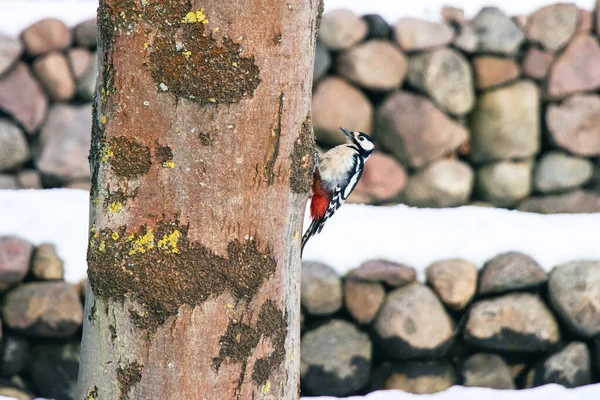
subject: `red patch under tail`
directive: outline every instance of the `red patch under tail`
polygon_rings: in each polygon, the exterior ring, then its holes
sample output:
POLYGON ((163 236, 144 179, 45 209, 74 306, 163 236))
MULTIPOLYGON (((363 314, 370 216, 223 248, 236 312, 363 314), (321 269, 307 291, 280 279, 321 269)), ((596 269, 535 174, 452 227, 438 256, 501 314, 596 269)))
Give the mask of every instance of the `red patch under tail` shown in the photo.
POLYGON ((324 188, 323 183, 321 179, 320 174, 318 169, 316 169, 314 175, 314 181, 312 191, 313 191, 313 195, 310 208, 311 216, 313 220, 319 220, 323 218, 329 205, 331 198, 331 194, 324 188))

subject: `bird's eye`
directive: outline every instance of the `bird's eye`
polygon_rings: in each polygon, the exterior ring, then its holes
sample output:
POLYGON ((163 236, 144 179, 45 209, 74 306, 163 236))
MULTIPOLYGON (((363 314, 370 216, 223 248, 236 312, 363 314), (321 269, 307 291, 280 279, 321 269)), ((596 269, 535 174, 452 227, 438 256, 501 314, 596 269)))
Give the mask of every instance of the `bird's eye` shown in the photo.
POLYGON ((364 137, 360 137, 359 140, 362 141, 364 140, 364 137))

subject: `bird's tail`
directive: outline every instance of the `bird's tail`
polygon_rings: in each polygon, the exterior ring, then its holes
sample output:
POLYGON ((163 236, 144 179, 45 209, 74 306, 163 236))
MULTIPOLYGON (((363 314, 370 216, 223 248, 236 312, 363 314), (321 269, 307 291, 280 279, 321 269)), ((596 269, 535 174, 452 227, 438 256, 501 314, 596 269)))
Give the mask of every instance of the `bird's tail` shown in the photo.
POLYGON ((316 233, 318 226, 318 221, 316 220, 312 220, 312 221, 304 235, 303 235, 302 239, 301 256, 303 252, 303 250, 308 240, 316 233))

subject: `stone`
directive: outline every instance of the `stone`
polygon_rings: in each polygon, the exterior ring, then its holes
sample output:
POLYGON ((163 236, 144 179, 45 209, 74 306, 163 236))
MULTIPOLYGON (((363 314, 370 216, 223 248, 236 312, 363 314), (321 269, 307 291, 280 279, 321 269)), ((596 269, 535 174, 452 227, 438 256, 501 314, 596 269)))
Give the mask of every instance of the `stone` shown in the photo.
POLYGON ((527 27, 529 19, 529 15, 518 15, 511 17, 511 18, 522 31, 525 31, 527 27))
POLYGON ((384 302, 386 296, 384 287, 381 283, 367 282, 356 279, 345 279, 343 287, 345 307, 357 323, 363 325, 370 324, 373 320, 384 302))
POLYGON ((549 384, 557 384, 569 388, 574 388, 591 384, 594 382, 592 374, 591 355, 589 350, 586 344, 582 342, 571 342, 560 351, 552 355, 543 362, 538 364, 534 370, 533 386, 539 386, 549 384))
POLYGON ((527 38, 530 42, 538 43, 547 51, 554 53, 564 48, 575 33, 578 26, 579 12, 577 6, 573 3, 559 3, 543 7, 532 13, 529 17, 528 24, 525 31, 527 38))
POLYGON ((78 46, 84 47, 92 49, 97 46, 97 35, 98 37, 97 18, 92 18, 82 22, 75 26, 74 30, 74 34, 75 42, 78 46))
POLYGON ((36 59, 33 64, 33 70, 46 89, 53 101, 67 101, 75 95, 75 82, 71 73, 69 64, 67 59, 61 52, 50 52, 36 59))
POLYGON ((444 391, 457 384, 458 380, 455 370, 448 362, 440 361, 415 361, 402 364, 394 367, 394 370, 390 377, 384 382, 383 390, 390 390, 394 389, 415 394, 431 394, 444 391))
POLYGON ((394 24, 393 28, 396 41, 403 50, 408 52, 421 51, 438 47, 444 46, 452 42, 454 38, 454 31, 451 26, 444 23, 431 22, 415 18, 406 17, 400 19, 394 24))
POLYGON ((38 171, 33 169, 26 169, 19 172, 16 177, 20 189, 41 189, 43 188, 40 175, 38 171))
POLYGON ((484 7, 469 24, 472 28, 477 38, 476 52, 511 56, 516 54, 524 40, 525 36, 517 24, 502 11, 496 7, 484 7))
POLYGON ((340 320, 333 320, 305 334, 302 339, 301 346, 301 374, 303 389, 314 396, 345 396, 354 393, 364 387, 368 382, 371 368, 372 350, 372 344, 368 335, 357 329, 353 324, 340 320))
POLYGON ((595 90, 600 88, 600 69, 596 67, 600 64, 600 46, 597 39, 589 35, 583 34, 577 34, 565 50, 552 65, 549 72, 547 86, 547 97, 552 100, 560 100, 568 96, 576 93, 595 90))
POLYGON ((390 292, 375 320, 374 327, 380 341, 380 349, 385 352, 387 359, 435 358, 444 354, 451 344, 454 333, 454 324, 446 312, 441 302, 430 288, 419 283, 415 282, 390 292))
POLYGON ((0 171, 10 170, 19 167, 29 159, 30 155, 29 147, 26 139, 22 131, 16 124, 4 119, 0 119, 0 171))
POLYGON ((498 255, 487 261, 481 271, 480 276, 478 294, 483 295, 498 294, 520 290, 536 288, 544 284, 547 280, 547 274, 540 264, 531 257, 523 253, 517 252, 505 252, 498 255))
POLYGON ((560 104, 550 104, 547 109, 546 116, 546 121, 550 135, 551 140, 557 145, 571 153, 582 156, 596 156, 600 155, 600 122, 597 117, 600 115, 600 96, 596 95, 580 94, 569 98, 560 104))
POLYGON ((465 14, 464 9, 451 6, 442 6, 440 14, 441 14, 443 20, 447 23, 453 25, 453 24, 460 25, 467 23, 467 19, 465 18, 465 14))
POLYGON ((29 342, 24 338, 12 335, 8 335, 2 339, 2 347, 0 359, 0 374, 4 377, 11 377, 21 373, 25 367, 29 352, 29 342))
POLYGON ((522 80, 508 86, 488 91, 479 96, 470 120, 471 134, 471 147, 470 158, 477 163, 482 163, 508 159, 519 159, 532 157, 539 152, 541 138, 540 105, 539 90, 534 82, 522 80))
POLYGON ((91 63, 93 58, 92 53, 88 50, 84 48, 72 48, 68 50, 67 55, 70 67, 74 77, 77 82, 81 81, 85 76, 88 71, 91 67, 91 63))
POLYGON ((588 33, 593 30, 593 15, 591 11, 584 9, 580 8, 578 9, 579 17, 577 27, 577 33, 588 33))
POLYGON ((0 174, 0 190, 8 189, 10 190, 19 189, 18 184, 16 179, 14 175, 4 174, 0 174))
POLYGON ((315 57, 313 75, 313 82, 317 82, 325 76, 331 65, 331 56, 327 49, 322 45, 320 41, 317 41, 315 52, 315 57))
POLYGON ((89 179, 90 171, 88 157, 91 144, 91 133, 92 118, 89 105, 74 106, 63 104, 56 104, 50 110, 47 121, 42 129, 40 137, 41 152, 36 159, 36 164, 45 183, 51 186, 77 179, 89 179))
POLYGON ((18 400, 33 400, 34 396, 19 389, 12 387, 7 386, 5 387, 0 387, 0 396, 7 397, 11 399, 18 400))
POLYGON ((476 87, 481 90, 485 90, 508 83, 517 79, 521 73, 518 64, 513 60, 499 57, 485 56, 481 56, 473 59, 473 66, 475 71, 476 83, 476 87))
POLYGON ((374 91, 389 91, 400 87, 406 74, 408 67, 408 62, 402 53, 393 44, 386 40, 380 39, 373 39, 357 45, 339 55, 336 60, 336 72, 341 76, 353 83, 366 89, 374 91))
POLYGON ((416 281, 416 270, 412 267, 402 264, 382 259, 364 261, 359 267, 351 270, 346 274, 346 278, 351 278, 361 280, 367 282, 379 282, 395 288, 403 286, 416 281))
POLYGON ((594 261, 579 260, 561 264, 553 268, 549 275, 548 284, 548 292, 551 306, 572 332, 583 338, 590 339, 600 333, 600 262, 594 261))
POLYGON ((69 338, 82 327, 83 319, 83 308, 76 289, 70 284, 63 282, 34 282, 23 284, 12 290, 6 295, 2 311, 3 322, 11 329, 25 336, 41 338, 69 338))
POLYGON ((479 44, 479 40, 475 31, 473 27, 470 24, 466 23, 457 27, 458 34, 456 36, 453 43, 454 47, 468 54, 475 53, 479 44))
POLYGON ((311 315, 322 316, 330 315, 338 311, 342 306, 343 299, 341 278, 332 268, 322 263, 314 262, 303 262, 301 276, 301 303, 305 310, 311 315))
POLYGON ((69 182, 68 184, 64 186, 65 188, 83 190, 90 192, 91 190, 91 182, 88 178, 83 180, 77 180, 69 182))
POLYGON ((509 367, 503 359, 499 355, 487 353, 477 353, 466 359, 461 368, 461 372, 464 382, 464 386, 469 387, 481 387, 499 390, 512 390, 516 389, 509 367))
POLYGON ((60 343, 49 343, 37 345, 32 349, 31 356, 28 363, 28 371, 30 372, 31 378, 37 390, 36 395, 50 399, 57 399, 74 400, 80 398, 77 389, 77 384, 80 356, 80 348, 79 341, 64 344, 60 343))
POLYGON ((547 195, 540 197, 531 197, 521 202, 517 208, 520 211, 544 214, 551 214, 566 213, 570 214, 579 213, 596 213, 600 212, 600 197, 594 192, 579 190, 553 195, 547 195))
POLYGON ((592 179, 594 171, 593 163, 589 160, 582 158, 571 156, 564 152, 547 152, 537 164, 535 169, 534 180, 535 188, 542 193, 547 193, 562 192, 571 189, 581 187, 592 179))
POLYGON ((486 165, 477 170, 477 188, 483 199, 499 207, 514 207, 522 200, 531 194, 532 184, 532 175, 533 165, 532 161, 501 161, 496 163, 486 165))
POLYGON ((390 38, 392 32, 391 28, 385 19, 381 15, 377 14, 367 14, 362 16, 362 20, 367 23, 368 29, 367 39, 386 39, 390 38))
POLYGON ((98 72, 97 57, 97 53, 93 53, 92 58, 90 63, 90 67, 85 75, 78 80, 77 84, 76 93, 82 100, 87 101, 91 101, 93 100, 96 87, 96 83, 98 72))
POLYGON ((361 196, 365 199, 367 203, 376 203, 383 202, 394 199, 403 189, 407 183, 408 177, 406 170, 394 157, 381 152, 374 152, 365 165, 362 176, 351 195, 351 196, 361 196))
POLYGON ((533 294, 524 293, 520 294, 510 294, 487 300, 479 301, 472 306, 469 313, 464 335, 466 341, 481 348, 490 350, 516 352, 544 352, 559 341, 561 336, 558 325, 553 315, 540 298, 533 294))
POLYGON ((23 51, 23 47, 22 42, 10 36, 6 35, 0 33, 0 75, 4 74, 5 72, 19 60, 23 51))
POLYGON ((469 135, 466 128, 448 117, 441 111, 426 97, 407 92, 397 91, 386 98, 376 112, 375 121, 375 133, 377 140, 406 166, 414 168, 419 168, 430 162, 456 150, 467 141, 469 135), (414 117, 419 114, 419 118, 414 117))
POLYGON ((33 256, 32 268, 31 269, 33 275, 36 280, 63 280, 64 274, 63 262, 56 253, 56 249, 54 245, 47 243, 42 243, 37 248, 33 256))
POLYGON ((534 47, 530 47, 527 51, 523 60, 522 66, 524 75, 533 79, 540 80, 544 80, 554 59, 552 54, 548 53, 534 47))
POLYGON ((332 50, 345 50, 355 45, 364 39, 367 35, 368 31, 368 24, 353 12, 347 9, 336 9, 323 14, 318 35, 320 41, 328 48, 332 50))
POLYGON ((83 279, 83 280, 78 283, 77 288, 79 295, 82 301, 83 304, 85 300, 87 287, 88 283, 88 279, 86 278, 83 279))
POLYGON ((457 258, 437 261, 428 266, 425 272, 427 282, 434 290, 446 306, 455 311, 461 311, 469 304, 477 289, 478 271, 477 267, 472 263, 463 259, 457 258))
POLYGON ((429 207, 438 208, 455 207, 467 204, 472 194, 474 179, 474 173, 468 164, 461 161, 450 159, 440 159, 429 164, 410 178, 402 194, 402 199, 405 204, 416 207, 429 207))
POLYGON ((41 86, 34 77, 26 64, 20 62, 15 68, 0 78, 0 108, 15 118, 23 127, 28 135, 32 135, 35 133, 45 118, 48 106, 46 97, 41 86))
POLYGON ((29 271, 30 263, 34 248, 32 243, 14 236, 0 236, 0 292, 3 292, 12 287, 22 282, 29 271))
POLYGON ((370 102, 362 92, 342 79, 335 77, 326 77, 317 85, 312 98, 312 124, 318 142, 325 146, 333 146, 345 143, 347 139, 340 129, 341 125, 351 130, 371 133, 373 114, 373 108, 370 102))
POLYGON ((53 18, 47 18, 39 21, 30 26, 23 31, 21 36, 27 52, 31 56, 35 56, 47 53, 54 50, 62 50, 67 48, 72 42, 72 36, 71 31, 67 25, 61 20, 53 18))
POLYGON ((408 75, 408 82, 413 86, 423 91, 430 96, 441 109, 453 115, 463 115, 469 112, 473 107, 475 100, 471 67, 468 61, 460 52, 447 48, 441 49, 413 56, 410 60, 408 75))

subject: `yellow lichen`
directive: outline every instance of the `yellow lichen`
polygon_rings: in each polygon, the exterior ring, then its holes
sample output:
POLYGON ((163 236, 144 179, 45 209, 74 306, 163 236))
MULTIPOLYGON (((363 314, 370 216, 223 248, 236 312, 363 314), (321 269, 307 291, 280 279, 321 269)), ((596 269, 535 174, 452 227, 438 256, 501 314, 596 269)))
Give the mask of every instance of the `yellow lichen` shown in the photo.
POLYGON ((232 64, 235 68, 236 67, 238 66, 237 62, 232 62, 232 64))
POLYGON ((294 239, 297 239, 299 236, 299 231, 295 231, 294 235, 294 239))
POLYGON ((135 237, 135 236, 133 233, 129 235, 126 239, 127 242, 128 240, 128 242, 134 239, 135 237))
POLYGON ((150 46, 149 45, 146 41, 146 43, 144 43, 144 49, 146 49, 150 46))
POLYGON ((171 169, 175 168, 175 164, 174 161, 166 161, 164 162, 163 163, 163 167, 166 168, 171 168, 171 169))
POLYGON ((216 103, 216 99, 214 98, 210 98, 209 101, 213 103, 216 103))
POLYGON ((181 236, 180 230, 174 230, 171 234, 167 235, 165 234, 162 239, 158 240, 158 249, 163 250, 173 253, 179 253, 178 245, 178 241, 181 236))
POLYGON ((219 31, 220 29, 221 28, 217 27, 213 29, 213 33, 214 31, 215 33, 219 31))
POLYGON ((102 160, 103 162, 107 162, 108 160, 114 156, 113 149, 112 151, 112 146, 109 145, 105 147, 102 156, 102 160))
POLYGON ((101 115, 100 121, 102 125, 106 124, 107 120, 105 115, 101 115))
POLYGON ((183 23, 194 23, 199 22, 197 23, 207 24, 208 20, 205 14, 204 13, 204 9, 201 9, 196 11, 192 11, 186 14, 186 15, 182 20, 183 23))
POLYGON ((261 391, 265 394, 269 394, 271 389, 271 383, 272 382, 268 381, 261 387, 261 391))
POLYGON ((133 241, 133 245, 131 250, 129 251, 129 255, 133 255, 139 253, 144 253, 148 250, 154 248, 154 235, 152 229, 148 229, 147 233, 144 235, 139 237, 133 241))
POLYGON ((100 252, 104 252, 105 251, 106 243, 105 245, 105 240, 103 239, 100 244, 98 248, 98 249, 100 252))
POLYGON ((116 230, 111 236, 111 238, 115 241, 117 241, 118 240, 120 236, 118 232, 116 230))
POLYGON ((112 213, 116 213, 120 212, 123 208, 123 203, 116 201, 117 202, 113 202, 110 204, 109 211, 112 213))
POLYGON ((186 58, 189 58, 192 54, 192 52, 191 51, 187 51, 183 53, 186 58))

